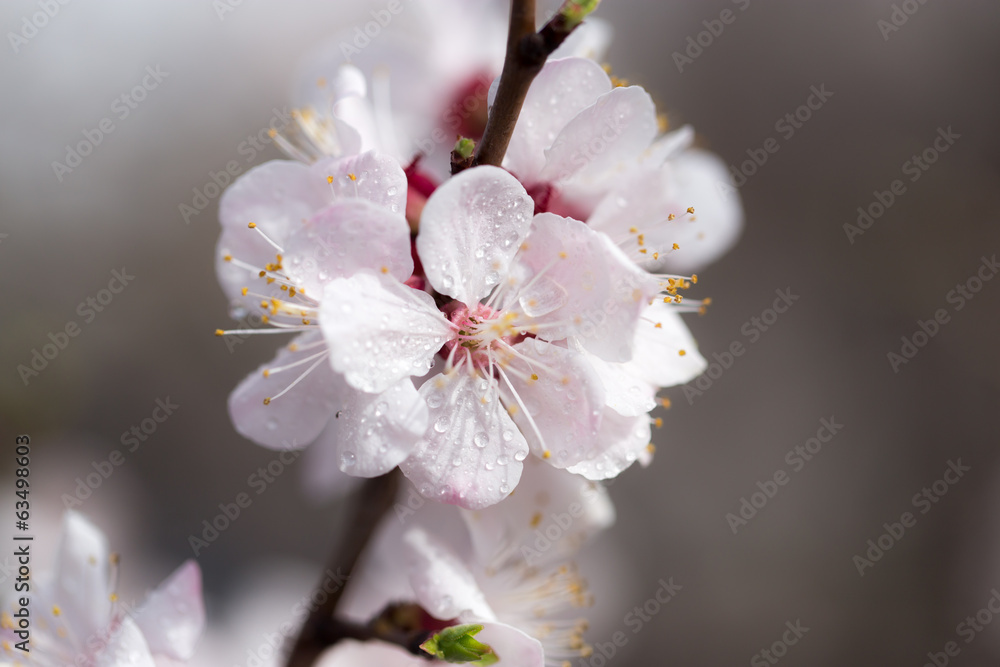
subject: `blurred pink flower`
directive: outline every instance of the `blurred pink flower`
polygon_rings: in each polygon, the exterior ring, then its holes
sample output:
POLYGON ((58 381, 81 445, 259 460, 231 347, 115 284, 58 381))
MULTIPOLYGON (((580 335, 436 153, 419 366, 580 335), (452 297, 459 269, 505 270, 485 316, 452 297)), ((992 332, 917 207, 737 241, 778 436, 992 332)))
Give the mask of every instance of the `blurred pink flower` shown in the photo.
MULTIPOLYGON (((475 512, 431 503, 404 515, 386 517, 357 578, 349 584, 343 611, 350 617, 366 621, 392 603, 415 603, 435 620, 435 627, 471 623, 485 626, 476 639, 491 646, 503 664, 540 667, 588 655, 590 650, 582 638, 588 623, 579 611, 593 604, 585 582, 577 572, 572 559, 584 543, 614 522, 614 510, 603 487, 537 461, 527 462, 519 492, 502 504, 475 512)), ((345 641, 328 650, 318 664, 324 667, 351 667, 368 664, 413 665, 414 655, 379 642, 361 643, 345 641)))
POLYGON ((0 631, 6 656, 17 664, 36 665, 65 664, 116 667, 154 667, 154 655, 184 662, 190 659, 205 622, 201 591, 201 573, 196 561, 188 560, 150 594, 139 608, 131 608, 115 595, 118 556, 110 553, 102 533, 78 513, 70 511, 65 514, 54 571, 33 581, 30 596, 32 610, 30 653, 22 653, 16 646, 22 639, 12 613, 4 612, 0 631))

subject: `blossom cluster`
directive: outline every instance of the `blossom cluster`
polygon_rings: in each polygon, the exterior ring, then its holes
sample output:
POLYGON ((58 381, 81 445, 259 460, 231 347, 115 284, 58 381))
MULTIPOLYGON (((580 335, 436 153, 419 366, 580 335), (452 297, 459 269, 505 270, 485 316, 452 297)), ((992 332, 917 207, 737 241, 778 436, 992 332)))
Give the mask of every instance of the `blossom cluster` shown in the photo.
MULTIPOLYGON (((342 492, 354 477, 401 482, 396 511, 357 529, 371 541, 353 557, 349 584, 313 628, 308 617, 299 640, 326 634, 310 654, 321 667, 455 662, 543 667, 589 657, 584 609, 594 601, 573 559, 584 544, 614 522, 615 512, 603 482, 653 458, 652 427, 663 425, 655 411, 670 404, 659 391, 690 381, 707 367, 681 315, 704 312, 710 300, 689 297, 699 270, 729 249, 742 227, 742 213, 721 160, 696 147, 692 128, 671 129, 646 90, 614 76, 600 61, 612 31, 589 16, 598 0, 567 0, 523 52, 544 50, 537 62, 512 64, 514 50, 505 51, 503 3, 493 0, 412 0, 393 4, 362 48, 336 41, 305 64, 292 123, 270 134, 288 157, 259 165, 235 180, 220 199, 216 271, 236 320, 258 311, 266 327, 216 331, 217 335, 287 335, 273 360, 251 373, 229 396, 228 409, 237 432, 262 446, 282 451, 307 449, 309 483, 329 494, 342 492), (504 135, 495 158, 482 159, 481 146, 496 146, 497 131, 504 135), (508 66, 531 70, 512 85, 508 66), (500 108, 511 117, 495 123, 500 108)), ((117 593, 119 560, 97 528, 73 511, 66 514, 52 571, 30 581, 31 633, 18 610, 29 607, 28 593, 0 616, 0 664, 148 667, 192 659, 205 622, 200 569, 193 560, 182 565, 139 605, 126 604, 117 593)), ((519 12, 535 4, 513 0, 510 31, 519 12)), ((294 646, 288 665, 303 664, 294 646)))
MULTIPOLYGON (((670 129, 646 90, 615 77, 599 61, 611 32, 603 22, 587 20, 550 56, 531 81, 500 164, 476 164, 472 158, 498 96, 504 35, 494 2, 451 2, 432 8, 416 1, 411 24, 391 26, 362 51, 327 48, 306 65, 293 124, 271 134, 290 159, 263 163, 237 180, 221 198, 217 274, 236 317, 260 310, 266 328, 218 330, 216 335, 287 334, 293 338, 231 393, 228 410, 238 432, 261 445, 278 450, 307 448, 310 484, 335 494, 353 477, 374 478, 400 470, 422 502, 414 517, 385 517, 337 614, 364 626, 423 633, 423 650, 444 661, 559 666, 591 652, 582 637, 588 623, 575 610, 591 603, 586 585, 573 564, 574 554, 593 534, 613 524, 614 511, 601 482, 652 459, 651 428, 663 421, 651 413, 670 402, 657 393, 695 378, 707 367, 681 314, 704 311, 710 300, 684 296, 699 280, 693 272, 716 259, 735 242, 743 222, 738 199, 718 195, 730 178, 720 159, 696 147, 692 128, 670 129), (540 524, 554 516, 572 517, 542 549, 536 538, 540 524)), ((413 664, 412 645, 339 640, 317 663, 327 667, 413 664)), ((573 18, 597 4, 570 1, 563 7, 573 18)))
MULTIPOLYGON (((514 491, 528 455, 592 480, 612 478, 636 461, 647 462, 657 390, 692 380, 706 365, 679 313, 702 310, 707 303, 682 296, 698 277, 686 272, 715 258, 732 242, 741 222, 738 205, 711 192, 727 175, 714 156, 692 148, 689 127, 663 134, 652 99, 642 88, 616 83, 594 59, 570 56, 549 60, 531 85, 502 166, 477 166, 450 177, 441 177, 421 154, 394 152, 406 123, 393 124, 392 104, 381 112, 359 67, 345 64, 317 85, 328 94, 328 105, 297 110, 295 129, 274 137, 300 160, 277 160, 259 166, 232 184, 219 203, 223 232, 217 248, 217 274, 238 315, 257 308, 269 326, 253 333, 288 333, 296 337, 234 391, 228 406, 237 431, 263 446, 285 450, 315 444, 313 475, 332 485, 343 479, 332 468, 352 476, 375 477, 399 467, 426 497, 474 510, 491 506, 514 491)), ((454 95, 472 83, 461 76, 453 82, 454 95)))

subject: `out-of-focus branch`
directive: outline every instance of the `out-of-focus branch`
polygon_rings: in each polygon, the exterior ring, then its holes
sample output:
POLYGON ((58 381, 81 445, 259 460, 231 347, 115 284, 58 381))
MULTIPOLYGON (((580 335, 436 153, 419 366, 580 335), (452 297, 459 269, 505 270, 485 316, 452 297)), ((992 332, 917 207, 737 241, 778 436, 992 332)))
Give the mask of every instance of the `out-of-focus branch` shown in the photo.
MULTIPOLYGON (((328 564, 330 570, 344 569, 355 575, 360 557, 384 514, 391 509, 398 489, 398 472, 393 472, 383 476, 367 480, 353 499, 353 517, 344 536, 335 547, 328 564)), ((345 638, 365 639, 378 638, 408 647, 405 642, 407 638, 381 635, 370 628, 337 620, 334 614, 346 586, 340 586, 328 594, 323 587, 326 582, 321 581, 318 590, 324 590, 325 601, 311 610, 303 625, 289 655, 287 667, 311 667, 324 649, 345 638)))

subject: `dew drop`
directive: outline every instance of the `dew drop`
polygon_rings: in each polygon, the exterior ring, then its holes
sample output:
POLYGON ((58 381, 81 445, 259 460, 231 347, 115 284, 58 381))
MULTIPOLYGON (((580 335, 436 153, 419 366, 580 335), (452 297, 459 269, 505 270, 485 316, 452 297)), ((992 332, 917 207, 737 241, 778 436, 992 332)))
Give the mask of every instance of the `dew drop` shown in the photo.
POLYGON ((350 451, 345 451, 341 456, 341 469, 349 469, 355 466, 356 460, 356 456, 354 452, 350 451))

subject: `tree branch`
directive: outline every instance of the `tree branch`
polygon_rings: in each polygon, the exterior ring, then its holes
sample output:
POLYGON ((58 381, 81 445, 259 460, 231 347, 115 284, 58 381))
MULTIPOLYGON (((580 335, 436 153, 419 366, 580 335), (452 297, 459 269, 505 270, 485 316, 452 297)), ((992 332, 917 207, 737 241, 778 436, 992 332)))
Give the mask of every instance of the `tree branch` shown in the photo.
POLYGON ((549 22, 539 31, 535 32, 535 0, 512 0, 510 25, 505 60, 493 106, 490 111, 483 137, 478 145, 473 165, 500 165, 506 152, 528 90, 547 59, 565 40, 579 24, 579 20, 571 20, 567 8, 578 3, 568 0, 549 22))
MULTIPOLYGON (((353 519, 343 540, 336 545, 326 568, 332 570, 345 569, 354 576, 360 557, 384 514, 392 507, 398 487, 398 472, 393 472, 379 477, 366 480, 353 500, 353 519)), ((289 655, 287 667, 310 667, 321 653, 329 646, 344 638, 373 639, 372 631, 356 625, 339 621, 333 617, 346 585, 340 586, 328 594, 324 586, 327 582, 321 580, 316 591, 322 591, 326 597, 324 602, 311 610, 303 625, 289 655)), ((393 638, 383 638, 396 644, 393 638)))

